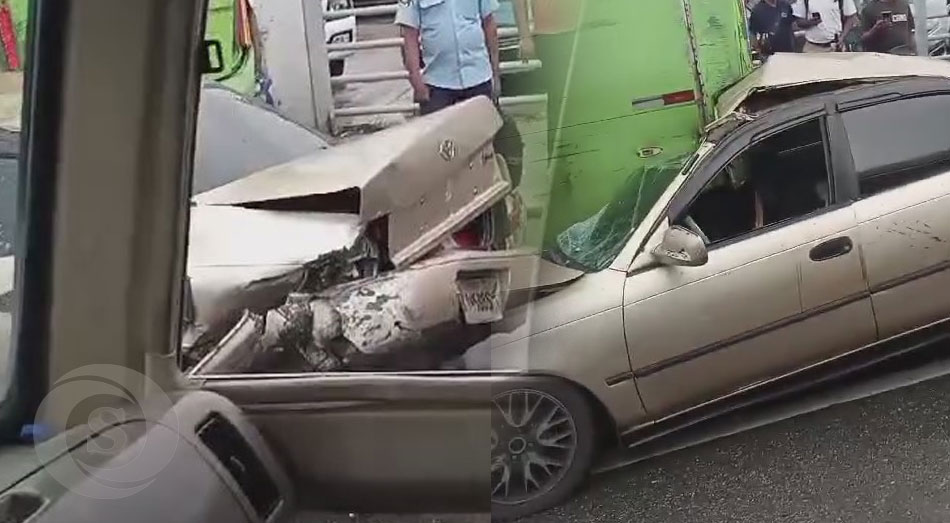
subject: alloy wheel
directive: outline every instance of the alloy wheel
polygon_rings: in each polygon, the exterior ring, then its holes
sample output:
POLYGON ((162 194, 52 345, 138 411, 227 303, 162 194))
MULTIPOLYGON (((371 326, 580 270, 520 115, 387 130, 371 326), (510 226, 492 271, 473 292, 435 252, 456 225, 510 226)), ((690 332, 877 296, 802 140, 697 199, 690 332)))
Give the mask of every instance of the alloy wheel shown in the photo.
POLYGON ((493 399, 491 443, 491 460, 492 502, 504 504, 519 504, 543 495, 555 487, 572 464, 577 445, 577 429, 573 418, 565 406, 555 397, 537 390, 520 389, 503 392, 493 399))

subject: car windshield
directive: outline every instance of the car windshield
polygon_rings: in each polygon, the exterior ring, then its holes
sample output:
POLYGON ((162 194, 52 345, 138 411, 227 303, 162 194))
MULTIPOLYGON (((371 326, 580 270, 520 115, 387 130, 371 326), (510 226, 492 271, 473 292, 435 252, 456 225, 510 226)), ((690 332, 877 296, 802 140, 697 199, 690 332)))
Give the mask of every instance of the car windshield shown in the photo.
POLYGON ((630 174, 613 199, 592 216, 569 227, 558 235, 554 247, 548 250, 548 257, 551 261, 587 272, 595 272, 605 269, 622 250, 629 238, 677 174, 694 161, 696 155, 678 157, 662 164, 642 167, 630 174))

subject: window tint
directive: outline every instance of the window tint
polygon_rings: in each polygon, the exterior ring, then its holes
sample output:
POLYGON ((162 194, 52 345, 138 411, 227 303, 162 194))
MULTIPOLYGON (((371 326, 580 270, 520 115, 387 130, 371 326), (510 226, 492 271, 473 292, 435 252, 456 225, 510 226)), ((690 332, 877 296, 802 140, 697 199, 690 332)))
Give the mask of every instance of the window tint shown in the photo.
POLYGON ((792 128, 772 136, 754 145, 735 159, 713 178, 679 221, 680 225, 690 228, 701 235, 708 245, 741 236, 757 229, 806 215, 830 205, 829 174, 820 122, 816 120, 792 128))
POLYGON ((891 102, 846 113, 842 116, 850 143, 862 196, 867 196, 936 174, 950 165, 950 102, 950 96, 931 96, 891 102))

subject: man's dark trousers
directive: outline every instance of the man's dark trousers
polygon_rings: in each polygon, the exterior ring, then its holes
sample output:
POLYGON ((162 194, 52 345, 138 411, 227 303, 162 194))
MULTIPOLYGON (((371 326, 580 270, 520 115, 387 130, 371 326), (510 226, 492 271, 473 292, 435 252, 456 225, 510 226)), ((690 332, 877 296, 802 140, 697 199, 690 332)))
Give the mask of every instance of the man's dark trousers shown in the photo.
POLYGON ((492 83, 489 81, 470 88, 458 90, 429 86, 429 97, 428 101, 421 103, 421 115, 429 114, 466 100, 479 96, 484 96, 492 98, 492 83))

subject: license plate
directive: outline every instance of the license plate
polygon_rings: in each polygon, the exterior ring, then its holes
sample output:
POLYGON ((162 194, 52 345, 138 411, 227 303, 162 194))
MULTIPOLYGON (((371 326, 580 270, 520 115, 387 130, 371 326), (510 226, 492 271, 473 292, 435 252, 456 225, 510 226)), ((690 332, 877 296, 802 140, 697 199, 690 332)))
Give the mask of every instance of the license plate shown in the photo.
POLYGON ((500 275, 492 275, 494 276, 461 279, 457 281, 461 305, 466 323, 471 324, 481 324, 499 321, 503 318, 508 292, 507 278, 500 275))

